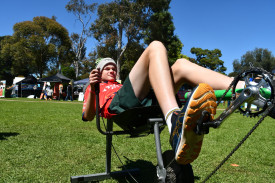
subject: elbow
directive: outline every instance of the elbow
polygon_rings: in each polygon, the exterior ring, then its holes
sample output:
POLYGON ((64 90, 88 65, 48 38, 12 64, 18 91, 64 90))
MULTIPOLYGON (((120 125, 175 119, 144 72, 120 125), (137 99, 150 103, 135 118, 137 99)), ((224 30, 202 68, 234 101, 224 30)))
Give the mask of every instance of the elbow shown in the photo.
POLYGON ((89 121, 93 121, 95 119, 95 115, 87 117, 88 122, 89 121))
POLYGON ((85 121, 90 121, 94 120, 95 116, 95 114, 86 115, 88 114, 84 112, 83 112, 82 116, 82 120, 85 121))

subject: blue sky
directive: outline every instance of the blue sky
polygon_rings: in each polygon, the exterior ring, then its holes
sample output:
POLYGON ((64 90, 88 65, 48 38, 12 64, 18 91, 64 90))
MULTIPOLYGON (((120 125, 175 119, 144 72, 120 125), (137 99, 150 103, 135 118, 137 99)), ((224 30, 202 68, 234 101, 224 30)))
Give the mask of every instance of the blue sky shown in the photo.
MULTIPOLYGON (((233 59, 240 59, 247 51, 251 51, 257 48, 266 48, 275 54, 275 0, 232 0, 228 1, 224 0, 172 0, 170 5, 171 7, 170 11, 174 19, 175 31, 184 45, 182 53, 191 57, 195 57, 190 52, 191 47, 199 47, 205 49, 213 49, 217 48, 221 50, 223 55, 221 58, 224 61, 227 68, 227 74, 233 71, 232 65, 233 59)), ((9 35, 13 34, 12 28, 15 23, 30 20, 36 16, 48 16, 46 17, 56 16, 58 22, 68 29, 69 33, 79 32, 80 28, 80 24, 75 21, 75 17, 66 11, 65 6, 69 0, 10 0, 1 2, 0 11, 0 36, 9 35)), ((88 53, 95 46, 96 41, 91 38, 86 46, 88 53)), ((102 3, 110 1, 108 0, 91 0, 91 2, 97 2, 102 3)))

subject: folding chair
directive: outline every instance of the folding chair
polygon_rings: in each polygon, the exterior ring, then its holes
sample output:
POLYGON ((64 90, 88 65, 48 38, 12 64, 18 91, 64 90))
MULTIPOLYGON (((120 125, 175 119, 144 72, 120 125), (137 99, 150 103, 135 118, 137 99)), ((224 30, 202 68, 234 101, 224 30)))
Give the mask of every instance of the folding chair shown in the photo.
MULTIPOLYGON (((85 182, 98 181, 112 178, 121 177, 125 177, 130 175, 135 175, 139 174, 139 169, 131 169, 113 172, 111 172, 111 164, 112 142, 112 135, 129 135, 129 137, 138 137, 145 136, 150 134, 154 134, 155 139, 156 151, 157 160, 158 164, 156 168, 157 172, 158 182, 165 182, 166 174, 166 168, 165 170, 162 154, 160 137, 160 133, 164 128, 166 124, 161 110, 159 106, 155 105, 147 107, 142 107, 134 108, 125 111, 107 120, 106 129, 102 129, 100 121, 99 110, 99 102, 98 89, 96 89, 96 123, 98 131, 102 134, 106 136, 106 155, 105 172, 101 173, 85 175, 75 176, 71 176, 71 183, 81 182, 85 182), (113 131, 113 125, 114 122, 120 127, 123 129, 119 131, 113 131)), ((189 169, 189 173, 191 167, 191 176, 193 176, 193 172, 190 164, 189 169)))

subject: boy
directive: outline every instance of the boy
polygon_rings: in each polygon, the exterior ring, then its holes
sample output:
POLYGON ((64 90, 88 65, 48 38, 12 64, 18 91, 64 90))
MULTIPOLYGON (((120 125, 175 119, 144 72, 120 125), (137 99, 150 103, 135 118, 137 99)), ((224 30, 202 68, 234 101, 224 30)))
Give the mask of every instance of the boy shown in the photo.
MULTIPOLYGON (((199 66, 185 59, 180 59, 176 61, 174 65, 170 68, 168 64, 167 52, 162 42, 154 41, 144 51, 129 74, 123 85, 116 82, 116 63, 110 58, 101 59, 96 68, 91 71, 89 78, 90 84, 86 90, 84 99, 82 119, 92 121, 95 115, 95 91, 94 87, 96 83, 100 83, 100 112, 101 116, 108 118, 132 107, 147 106, 151 104, 150 89, 153 88, 154 94, 163 113, 167 124, 170 135, 170 142, 175 153, 175 158, 178 163, 183 164, 187 164, 193 162, 198 156, 202 145, 203 135, 196 135, 193 130, 197 121, 200 117, 203 110, 208 111, 211 115, 211 121, 216 113, 216 98, 213 89, 226 89, 233 80, 226 76, 199 66), (181 111, 176 101, 175 94, 184 83, 186 83, 192 86, 197 86, 194 90, 186 104, 181 111)), ((241 88, 244 84, 239 84, 238 87, 241 88)))

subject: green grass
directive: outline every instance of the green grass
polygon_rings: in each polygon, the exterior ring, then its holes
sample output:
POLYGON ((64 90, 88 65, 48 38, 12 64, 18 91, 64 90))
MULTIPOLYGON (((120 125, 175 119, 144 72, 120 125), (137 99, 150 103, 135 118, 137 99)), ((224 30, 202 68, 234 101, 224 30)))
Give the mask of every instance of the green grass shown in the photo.
MULTIPOLYGON (((70 102, 45 101, 30 99, 0 99, 0 182, 10 183, 23 182, 70 182, 70 176, 100 173, 105 171, 105 137, 98 132, 94 122, 83 123, 81 117, 82 103, 77 101, 70 102)), ((212 176, 208 182, 274 182, 275 178, 275 158, 274 154, 275 148, 275 121, 268 116, 263 122, 233 156, 212 176), (238 167, 231 166, 231 164, 238 164, 238 167)), ((208 174, 212 172, 215 168, 239 142, 258 120, 245 117, 239 114, 235 113, 226 120, 219 129, 211 129, 209 134, 205 136, 201 153, 198 159, 192 163, 193 168, 196 178, 195 182, 201 182, 208 174)), ((153 134, 146 137, 130 139, 123 136, 113 136, 113 143, 124 164, 130 167, 136 167, 141 169, 140 182, 154 183, 156 159, 154 140, 153 134)), ((163 151, 170 149, 168 130, 166 129, 161 133, 162 147, 163 151)), ((116 156, 113 153, 112 160, 112 171, 121 170, 121 164, 116 156)), ((117 180, 107 180, 106 182, 120 182, 117 180)))

